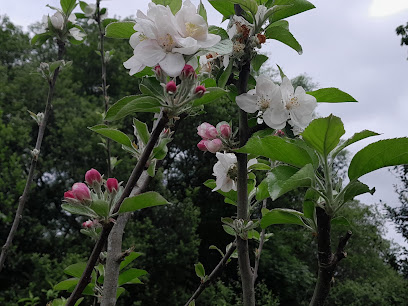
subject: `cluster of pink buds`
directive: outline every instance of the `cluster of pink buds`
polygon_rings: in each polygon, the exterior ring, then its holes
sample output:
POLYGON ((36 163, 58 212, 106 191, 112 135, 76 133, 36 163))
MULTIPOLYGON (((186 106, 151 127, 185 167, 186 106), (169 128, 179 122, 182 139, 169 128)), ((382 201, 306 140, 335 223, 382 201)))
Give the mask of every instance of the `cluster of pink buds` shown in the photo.
POLYGON ((231 126, 226 122, 222 122, 218 123, 216 127, 206 122, 197 127, 197 134, 203 139, 196 146, 202 151, 208 151, 212 153, 218 152, 227 144, 228 144, 232 134, 231 126))
POLYGON ((274 136, 282 137, 286 136, 285 135, 284 131, 283 131, 279 129, 275 131, 274 136))
POLYGON ((82 225, 83 228, 89 228, 87 229, 93 228, 99 225, 99 222, 96 220, 88 220, 82 223, 82 225))
POLYGON ((169 79, 168 77, 159 65, 154 68, 154 72, 157 80, 159 80, 163 87, 166 98, 163 105, 165 105, 171 108, 179 110, 184 111, 189 108, 187 104, 192 101, 196 99, 200 98, 206 93, 206 89, 204 85, 199 85, 197 81, 198 76, 197 75, 194 68, 190 65, 186 64, 181 72, 179 76, 180 83, 178 84, 176 83, 176 79, 169 79))

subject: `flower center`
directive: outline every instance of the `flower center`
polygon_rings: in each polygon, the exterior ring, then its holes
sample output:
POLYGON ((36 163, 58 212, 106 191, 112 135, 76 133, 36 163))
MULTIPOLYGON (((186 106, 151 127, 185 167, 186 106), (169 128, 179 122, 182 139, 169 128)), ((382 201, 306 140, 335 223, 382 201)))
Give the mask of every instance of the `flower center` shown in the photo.
POLYGON ((146 35, 142 33, 143 34, 139 34, 139 40, 142 41, 147 40, 148 39, 146 35))
POLYGON ((202 27, 199 26, 190 22, 186 22, 188 23, 185 23, 186 32, 188 36, 192 37, 196 37, 202 35, 204 32, 202 28, 202 27))
POLYGON ((158 41, 159 45, 160 45, 168 52, 172 51, 173 47, 175 46, 175 42, 173 38, 170 34, 167 34, 164 36, 159 37, 157 41, 158 41))
POLYGON ((243 51, 245 47, 245 45, 239 42, 235 42, 233 45, 233 50, 235 53, 239 53, 243 51))
POLYGON ((291 96, 290 100, 287 102, 286 107, 289 110, 300 105, 300 104, 297 97, 295 97, 291 96))
POLYGON ((264 112, 269 108, 270 104, 270 100, 268 96, 262 96, 258 98, 257 104, 259 108, 260 111, 264 112))
POLYGON ((236 164, 232 164, 229 168, 228 173, 227 171, 227 175, 230 179, 234 180, 236 179, 238 174, 237 170, 237 166, 236 164))

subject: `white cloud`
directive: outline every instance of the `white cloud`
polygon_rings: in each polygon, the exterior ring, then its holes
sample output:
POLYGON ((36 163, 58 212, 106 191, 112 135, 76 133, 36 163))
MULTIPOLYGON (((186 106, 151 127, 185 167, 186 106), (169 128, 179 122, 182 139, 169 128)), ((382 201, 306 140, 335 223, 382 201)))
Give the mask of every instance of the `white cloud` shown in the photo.
POLYGON ((389 16, 403 11, 408 9, 408 1, 406 0, 373 0, 373 1, 370 8, 370 15, 374 17, 380 17, 389 16))

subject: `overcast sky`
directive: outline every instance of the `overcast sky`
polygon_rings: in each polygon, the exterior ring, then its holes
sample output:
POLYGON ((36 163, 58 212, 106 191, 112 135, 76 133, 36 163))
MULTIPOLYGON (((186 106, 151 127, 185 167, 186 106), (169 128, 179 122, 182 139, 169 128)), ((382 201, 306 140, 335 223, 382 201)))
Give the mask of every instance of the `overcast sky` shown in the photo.
MULTIPOLYGON (((276 41, 268 42, 262 51, 267 53, 270 58, 267 64, 272 65, 279 64, 290 79, 302 73, 307 73, 320 87, 337 87, 350 94, 357 99, 360 103, 328 104, 320 104, 317 110, 320 115, 326 116, 331 113, 343 119, 347 137, 366 128, 382 134, 381 136, 369 138, 349 147, 352 154, 375 140, 407 136, 408 132, 408 47, 400 47, 400 38, 396 36, 395 29, 398 25, 408 23, 408 0, 363 0, 355 1, 333 0, 311 0, 316 9, 288 18, 291 31, 303 47, 303 54, 299 55, 294 50, 276 41)), ((26 30, 28 25, 40 20, 43 15, 54 13, 46 5, 60 6, 58 0, 22 0, 16 1, 0 0, 0 15, 7 14, 13 23, 20 25, 26 30)), ((362 181, 377 190, 374 196, 366 195, 357 198, 367 204, 378 203, 380 199, 392 206, 399 205, 393 185, 399 182, 387 168, 361 177, 362 181)), ((134 15, 138 9, 146 12, 149 1, 141 0, 107 0, 102 3, 108 10, 110 16, 116 15, 123 17, 134 15)), ((208 12, 209 24, 219 25, 221 17, 207 2, 203 0, 208 12)), ((403 240, 390 226, 388 237, 402 244, 403 240)), ((197 4, 198 0, 191 0, 197 4)))

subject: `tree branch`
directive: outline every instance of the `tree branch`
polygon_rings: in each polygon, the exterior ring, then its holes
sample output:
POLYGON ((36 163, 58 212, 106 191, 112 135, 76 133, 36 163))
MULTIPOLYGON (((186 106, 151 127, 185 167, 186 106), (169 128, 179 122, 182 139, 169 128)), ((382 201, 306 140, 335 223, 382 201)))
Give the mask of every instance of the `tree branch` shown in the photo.
MULTIPOLYGON (((40 124, 35 147, 37 154, 33 154, 31 161, 29 172, 27 178, 25 187, 22 194, 19 199, 19 203, 18 205, 13 223, 5 243, 2 248, 0 259, 0 272, 2 271, 8 251, 12 244, 13 239, 17 231, 20 221, 22 218, 24 207, 28 199, 28 195, 33 179, 36 166, 40 152, 43 138, 50 114, 52 106, 52 101, 54 93, 56 83, 60 70, 60 66, 54 71, 52 79, 49 82, 49 89, 43 119, 40 124)), ((65 51, 65 46, 64 42, 57 40, 58 48, 58 60, 61 60, 65 51)))
POLYGON ((236 248, 236 239, 221 260, 213 270, 205 281, 200 283, 199 287, 198 287, 194 293, 190 298, 184 306, 188 306, 192 301, 197 299, 200 295, 216 278, 221 270, 226 266, 229 259, 235 250, 236 248))
MULTIPOLYGON (((166 113, 162 111, 157 122, 157 124, 153 130, 150 138, 144 150, 130 176, 124 190, 122 195, 115 205, 113 210, 113 214, 118 212, 124 199, 128 197, 131 193, 138 180, 142 174, 148 160, 159 137, 169 120, 166 113)), ((103 226, 101 235, 94 248, 88 260, 86 268, 74 290, 68 300, 66 306, 73 306, 80 297, 84 289, 90 281, 91 273, 102 249, 113 227, 113 223, 112 222, 103 226)))
POLYGON ((323 306, 329 293, 333 276, 336 268, 341 259, 345 258, 346 256, 344 249, 352 234, 349 230, 346 235, 340 239, 337 249, 336 254, 333 254, 331 248, 331 218, 324 209, 317 207, 316 209, 318 236, 318 260, 319 266, 318 277, 313 296, 309 306, 323 306))

